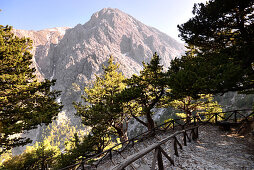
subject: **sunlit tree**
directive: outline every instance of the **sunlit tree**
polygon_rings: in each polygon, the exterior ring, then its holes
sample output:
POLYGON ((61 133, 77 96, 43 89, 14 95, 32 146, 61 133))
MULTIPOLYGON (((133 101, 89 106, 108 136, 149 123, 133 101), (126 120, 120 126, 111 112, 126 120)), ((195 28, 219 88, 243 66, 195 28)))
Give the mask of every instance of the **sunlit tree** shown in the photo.
POLYGON ((187 54, 180 59, 176 59, 171 62, 170 73, 172 89, 172 93, 176 95, 184 93, 184 96, 197 96, 197 94, 207 94, 224 93, 230 91, 240 91, 248 93, 252 93, 254 86, 254 76, 253 71, 254 55, 254 24, 253 20, 254 16, 254 0, 210 0, 204 4, 203 3, 195 4, 193 11, 194 17, 185 23, 178 26, 180 33, 180 37, 187 43, 189 48, 192 50, 194 55, 187 54))
POLYGON ((55 91, 50 91, 50 87, 54 85, 54 81, 46 80, 42 82, 38 82, 34 74, 36 69, 31 68, 32 58, 30 51, 32 47, 32 41, 27 38, 19 38, 13 35, 11 26, 0 26, 0 147, 2 151, 17 146, 24 145, 32 141, 27 138, 23 138, 16 134, 22 133, 31 129, 37 128, 38 125, 51 123, 52 119, 54 119, 60 111, 62 106, 58 104, 55 100, 59 93, 55 91))
POLYGON ((140 75, 134 75, 126 81, 127 83, 127 88, 123 91, 122 95, 122 99, 126 102, 132 102, 134 110, 130 113, 137 121, 141 123, 145 126, 150 130, 154 128, 155 126, 152 116, 155 113, 151 110, 155 108, 161 100, 164 94, 167 87, 165 74, 164 74, 162 65, 159 64, 160 60, 159 56, 155 53, 151 60, 148 64, 143 63, 143 69, 140 73, 140 75), (144 116, 146 119, 145 123, 139 116, 144 116))
POLYGON ((98 130, 102 127, 107 130, 103 132, 108 134, 117 136, 123 141, 127 139, 127 127, 128 115, 124 111, 124 103, 119 100, 115 97, 125 88, 126 84, 122 81, 126 78, 121 73, 117 71, 119 65, 113 63, 113 57, 110 57, 108 61, 108 66, 104 66, 102 75, 96 77, 96 79, 91 86, 84 89, 85 93, 82 97, 84 103, 80 102, 74 104, 77 111, 77 114, 81 116, 83 124, 90 127, 94 130, 98 132, 98 130))

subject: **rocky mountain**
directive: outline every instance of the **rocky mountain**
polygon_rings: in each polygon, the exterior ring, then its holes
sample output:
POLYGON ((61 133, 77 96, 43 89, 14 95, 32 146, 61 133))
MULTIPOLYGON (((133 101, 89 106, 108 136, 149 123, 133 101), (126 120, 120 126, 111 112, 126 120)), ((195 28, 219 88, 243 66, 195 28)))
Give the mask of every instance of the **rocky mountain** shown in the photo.
POLYGON ((34 57, 33 60, 33 64, 32 66, 36 68, 36 75, 39 80, 43 80, 45 77, 40 67, 42 65, 46 66, 46 63, 42 63, 42 60, 46 61, 43 58, 48 55, 48 52, 51 46, 58 44, 58 42, 62 39, 64 35, 66 30, 70 28, 68 27, 57 27, 59 28, 54 28, 37 31, 29 30, 21 30, 13 29, 13 32, 16 36, 21 37, 29 37, 32 41, 33 39, 33 48, 31 52, 32 53, 34 57))
POLYGON ((169 66, 170 60, 184 53, 185 47, 167 35, 152 27, 147 26, 129 15, 117 9, 106 8, 93 14, 88 22, 83 25, 79 24, 73 28, 60 28, 48 29, 40 31, 34 31, 14 30, 18 36, 23 36, 30 37, 34 42, 34 54, 35 64, 40 72, 39 76, 43 78, 52 79, 56 79, 56 86, 52 89, 62 91, 62 95, 58 100, 64 104, 64 109, 69 113, 68 117, 72 116, 72 102, 79 100, 84 87, 95 77, 95 74, 100 74, 102 70, 102 65, 105 64, 110 55, 114 56, 116 62, 120 63, 120 69, 127 78, 136 72, 137 75, 142 68, 142 62, 148 62, 155 51, 161 56, 161 62, 166 69, 169 66))
MULTIPOLYGON (((48 29, 39 31, 13 30, 16 35, 22 37, 30 37, 33 41, 33 48, 32 52, 34 56, 33 61, 33 65, 37 70, 36 74, 39 80, 48 79, 56 79, 56 84, 52 89, 62 91, 61 95, 58 101, 63 103, 64 107, 63 111, 58 116, 59 123, 63 119, 70 119, 73 125, 79 125, 79 120, 74 115, 75 111, 71 103, 80 100, 84 87, 90 83, 95 78, 95 74, 100 74, 103 66, 111 54, 116 62, 120 63, 120 69, 127 78, 134 74, 138 74, 142 67, 142 62, 149 62, 154 52, 157 52, 161 58, 161 63, 166 68, 170 65, 170 60, 183 54, 185 49, 184 45, 176 41, 167 35, 152 27, 147 26, 129 15, 117 9, 106 8, 93 14, 88 22, 83 25, 79 24, 73 28, 63 27, 48 29)), ((26 135, 35 141, 40 139, 44 127, 40 127, 26 135)), ((24 147, 16 149, 16 154, 21 153, 24 147)), ((163 116, 163 110, 160 110, 156 116, 163 116)), ((223 103, 224 99, 217 97, 217 100, 223 103)), ((234 97, 231 101, 233 102, 239 98, 234 97)), ((232 94, 227 97, 232 99, 232 94)))
POLYGON ((244 94, 240 94, 236 92, 228 92, 222 95, 217 95, 215 96, 215 100, 221 105, 224 111, 233 110, 238 110, 249 109, 253 108, 254 98, 254 94, 247 94, 249 95, 244 94))

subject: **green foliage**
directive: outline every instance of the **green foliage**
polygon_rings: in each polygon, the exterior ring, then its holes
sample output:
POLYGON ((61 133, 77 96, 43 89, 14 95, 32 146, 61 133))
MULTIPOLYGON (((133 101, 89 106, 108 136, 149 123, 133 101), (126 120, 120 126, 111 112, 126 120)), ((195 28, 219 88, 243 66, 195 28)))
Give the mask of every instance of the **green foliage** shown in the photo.
POLYGON ((144 69, 140 72, 140 76, 134 75, 129 79, 125 82, 127 82, 127 87, 122 94, 122 99, 126 101, 127 102, 133 102, 131 103, 135 106, 131 106, 136 109, 130 113, 135 119, 150 129, 154 129, 154 121, 152 117, 153 112, 151 110, 156 107, 161 100, 165 92, 166 86, 167 88, 165 75, 163 71, 163 67, 161 66, 159 62, 160 60, 159 56, 155 53, 152 58, 149 64, 148 64, 143 63, 143 64, 144 69), (137 117, 140 116, 145 116, 147 121, 148 122, 143 122, 142 120, 137 117))
POLYGON ((2 169, 14 170, 19 169, 25 169, 29 170, 38 169, 44 169, 49 166, 52 166, 57 163, 56 160, 57 157, 60 153, 60 149, 56 146, 51 146, 48 140, 45 140, 41 143, 36 142, 34 146, 28 146, 25 152, 20 155, 12 157, 12 158, 4 162, 1 168, 2 169))
POLYGON ((172 93, 177 96, 179 95, 197 97, 197 94, 207 94, 224 93, 230 91, 252 91, 254 86, 254 81, 253 66, 254 60, 253 56, 254 42, 254 29, 253 16, 254 18, 253 7, 254 3, 253 0, 211 0, 205 4, 201 3, 194 6, 193 13, 195 16, 185 23, 179 26, 180 35, 184 41, 188 44, 190 51, 180 59, 176 59, 171 62, 171 67, 169 72, 170 76, 169 84, 172 85, 172 93))
MULTIPOLYGON (((58 165, 54 167, 57 169, 65 167, 69 165, 77 163, 80 159, 81 158, 90 158, 90 157, 114 146, 115 144, 120 143, 120 139, 118 137, 116 140, 112 139, 112 136, 108 134, 107 130, 102 127, 101 128, 101 129, 96 128, 92 128, 90 133, 86 135, 82 138, 77 137, 76 135, 73 139, 67 143, 72 146, 71 148, 67 147, 65 150, 64 154, 61 154, 58 158, 58 165)), ((117 149, 121 147, 121 145, 120 144, 119 146, 114 149, 117 149)), ((92 158, 91 161, 95 161, 92 158)))
POLYGON ((1 154, 0 159, 0 167, 3 166, 3 162, 4 162, 12 158, 12 150, 7 150, 1 154))
MULTIPOLYGON (((206 95, 202 94, 204 95, 199 95, 200 98, 195 100, 192 97, 188 96, 180 100, 175 100, 169 103, 169 106, 173 107, 177 110, 183 111, 183 113, 176 113, 176 115, 182 118, 187 118, 187 121, 190 121, 191 117, 194 116, 198 116, 202 114, 206 114, 213 113, 222 112, 222 110, 220 106, 217 102, 218 101, 213 101, 213 98, 211 94, 206 95)), ((208 116, 207 118, 209 118, 208 116)))
MULTIPOLYGON (((42 135, 43 141, 48 141, 49 144, 60 149, 62 153, 60 154, 57 153, 56 157, 53 158, 54 162, 50 164, 49 165, 49 166, 55 168, 53 169, 57 169, 65 167, 73 163, 75 163, 76 159, 82 155, 82 151, 83 152, 85 153, 83 149, 80 149, 80 147, 77 147, 80 142, 82 138, 82 136, 86 136, 87 135, 89 130, 84 130, 85 128, 84 126, 83 128, 78 130, 76 126, 71 126, 71 122, 67 121, 61 121, 63 122, 56 124, 58 123, 54 122, 51 124, 44 130, 42 135), (75 153, 76 154, 71 154, 69 153, 73 150, 77 150, 79 154, 75 153)), ((87 147, 90 148, 90 146, 87 147)))
POLYGON ((14 134, 22 133, 28 130, 36 128, 40 124, 44 123, 46 124, 51 123, 52 119, 54 119, 60 111, 61 107, 55 100, 59 93, 60 92, 50 91, 50 87, 54 85, 54 81, 46 80, 42 82, 36 81, 34 73, 35 69, 30 67, 32 62, 32 56, 29 51, 31 50, 32 41, 26 38, 18 38, 11 33, 11 27, 7 26, 5 27, 0 25, 0 135, 0 147, 3 151, 10 148, 26 144, 31 141, 25 138, 19 137, 14 134))
POLYGON ((167 126, 168 128, 172 128, 173 127, 173 124, 170 124, 173 121, 175 120, 171 118, 164 120, 164 123, 167 123, 164 125, 165 129, 167 126), (170 125, 169 125, 170 124, 170 125))
MULTIPOLYGON (((45 167, 55 168, 57 169, 60 167, 65 167, 61 165, 66 165, 70 163, 75 163, 76 158, 75 156, 69 157, 68 163, 66 163, 68 155, 70 151, 75 149, 79 152, 80 156, 83 151, 81 146, 77 147, 80 142, 82 138, 81 136, 87 135, 87 131, 77 130, 74 126, 70 126, 70 122, 66 121, 59 124, 57 124, 54 122, 45 129, 42 134, 42 142, 37 142, 32 146, 27 146, 25 151, 20 155, 12 157, 11 151, 9 151, 1 155, 0 159, 2 160, 1 163, 2 169, 42 169, 43 165, 45 167), (60 150, 65 151, 65 154, 60 154, 60 150)), ((89 151, 91 145, 87 147, 89 151)), ((92 139, 89 140, 92 142, 92 139)))
MULTIPOLYGON (((87 87, 84 89, 85 93, 81 98, 86 102, 85 106, 82 102, 77 103, 73 103, 77 111, 77 114, 81 116, 83 124, 92 128, 92 138, 96 138, 98 136, 97 140, 104 143, 99 145, 105 147, 108 140, 104 140, 104 138, 107 138, 112 135, 120 137, 122 141, 127 139, 127 125, 128 117, 124 110, 125 106, 116 96, 124 89, 126 85, 123 81, 125 79, 123 75, 117 71, 119 65, 113 63, 113 57, 110 57, 108 61, 108 66, 103 66, 103 73, 101 76, 97 76, 91 87, 87 87), (102 135, 96 135, 100 133, 102 135)), ((103 149, 98 146, 97 149, 100 148, 100 150, 103 149)))
POLYGON ((75 134, 79 136, 83 136, 87 134, 89 130, 85 130, 84 131, 85 127, 83 127, 79 129, 77 127, 73 126, 71 126, 71 122, 67 120, 65 121, 60 122, 62 123, 58 123, 54 122, 49 125, 48 126, 48 127, 43 130, 42 135, 42 139, 45 140, 49 141, 50 145, 55 146, 57 146, 62 149, 66 148, 68 150, 73 147, 69 144, 69 142, 71 139, 72 141, 75 135, 75 134))

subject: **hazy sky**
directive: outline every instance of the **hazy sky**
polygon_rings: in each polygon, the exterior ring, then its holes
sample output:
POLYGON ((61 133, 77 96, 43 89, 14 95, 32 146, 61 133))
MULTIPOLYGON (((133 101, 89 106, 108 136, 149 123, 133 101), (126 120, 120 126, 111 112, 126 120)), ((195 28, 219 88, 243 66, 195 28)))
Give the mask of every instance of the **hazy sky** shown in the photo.
POLYGON ((113 8, 117 8, 127 13, 147 25, 152 26, 180 41, 178 35, 177 24, 181 24, 187 21, 192 15, 191 13, 194 3, 200 2, 204 2, 207 0, 0 0, 0 9, 2 10, 0 13, 0 25, 12 25, 15 29, 38 30, 47 28, 67 26, 69 27, 73 27, 78 24, 84 24, 89 20, 92 14, 104 8, 110 7, 113 8))

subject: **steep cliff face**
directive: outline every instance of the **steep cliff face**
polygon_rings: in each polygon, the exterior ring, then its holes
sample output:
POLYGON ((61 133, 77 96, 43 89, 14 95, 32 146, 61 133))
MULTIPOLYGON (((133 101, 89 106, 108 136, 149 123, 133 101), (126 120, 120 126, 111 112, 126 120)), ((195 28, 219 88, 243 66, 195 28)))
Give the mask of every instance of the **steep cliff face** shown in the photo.
POLYGON ((79 100, 81 92, 84 87, 89 81, 95 77, 95 74, 100 74, 102 69, 102 65, 106 63, 109 55, 113 55, 115 59, 120 65, 120 70, 126 76, 130 76, 135 73, 138 74, 142 67, 142 62, 148 62, 155 51, 162 57, 161 63, 167 68, 169 66, 170 60, 184 52, 184 46, 165 34, 156 29, 143 24, 134 18, 117 9, 106 8, 92 15, 91 19, 83 25, 80 24, 75 27, 70 29, 62 28, 49 29, 37 32, 22 31, 20 29, 18 33, 31 37, 34 41, 35 47, 35 60, 39 70, 44 78, 57 80, 56 85, 53 89, 62 91, 61 100, 66 108, 71 108, 73 101, 79 100))
MULTIPOLYGON (((33 40, 33 48, 32 53, 34 56, 32 66, 36 68, 36 74, 39 80, 48 79, 56 79, 56 85, 51 89, 62 91, 61 95, 57 100, 63 103, 64 107, 63 111, 58 115, 58 123, 61 123, 63 119, 70 119, 71 125, 80 125, 80 119, 74 116, 75 111, 72 105, 73 101, 79 101, 85 86, 95 78, 95 74, 100 74, 103 66, 111 54, 116 62, 120 63, 120 70, 126 77, 130 77, 133 73, 138 74, 142 67, 142 62, 149 62, 154 52, 157 52, 161 58, 161 64, 164 64, 165 69, 169 66, 170 60, 184 53, 185 47, 167 35, 154 28, 145 25, 129 15, 117 9, 106 8, 92 15, 90 20, 83 25, 79 24, 73 28, 64 27, 48 29, 38 31, 16 30, 12 31, 19 37, 28 37, 33 40)), ((24 135, 30 138, 34 141, 38 141, 44 128, 40 127, 24 135)), ((14 149, 15 154, 21 153, 24 147, 14 149)))
POLYGON ((36 68, 36 75, 39 80, 43 80, 45 77, 43 72, 47 72, 47 67, 49 66, 50 60, 51 59, 47 58, 49 49, 53 46, 59 43, 59 42, 63 37, 65 33, 65 31, 70 28, 68 27, 57 27, 55 28, 47 29, 38 31, 28 30, 22 30, 14 29, 13 32, 16 36, 21 37, 25 37, 29 38, 34 41, 33 42, 33 48, 31 52, 33 55, 33 64, 32 66, 36 68), (41 69, 40 65, 41 66, 43 67, 41 69))
POLYGON ((169 66, 170 60, 184 53, 185 47, 167 35, 154 28, 147 26, 129 15, 117 9, 106 8, 93 14, 88 22, 83 25, 79 24, 73 28, 56 28, 39 31, 34 31, 14 30, 18 36, 23 36, 30 37, 34 42, 34 64, 38 70, 37 74, 40 78, 53 79, 57 80, 53 90, 58 90, 62 91, 61 96, 58 100, 64 104, 64 109, 67 114, 68 118, 72 117, 73 113, 72 101, 79 101, 84 87, 95 77, 95 74, 101 74, 103 63, 104 65, 111 54, 114 57, 116 62, 120 63, 120 69, 126 77, 130 77, 133 73, 138 74, 142 67, 142 62, 149 62, 154 52, 157 52, 161 58, 161 64, 164 64, 165 69, 169 66))
POLYGON ((215 100, 222 106, 223 110, 227 111, 230 110, 236 110, 249 109, 253 108, 254 99, 254 95, 252 94, 244 95, 246 94, 239 94, 236 92, 227 92, 221 96, 219 95, 215 96, 215 100))
POLYGON ((78 100, 80 95, 80 91, 89 81, 95 77, 95 74, 100 74, 102 66, 111 54, 115 57, 116 62, 120 63, 120 69, 126 77, 136 74, 141 70, 143 61, 148 62, 155 51, 162 57, 161 63, 167 68, 169 66, 170 60, 184 52, 184 46, 180 44, 168 36, 153 28, 146 26, 132 17, 116 9, 104 9, 92 15, 90 21, 83 25, 78 25, 72 29, 68 30, 63 38, 58 45, 50 49, 48 57, 53 59, 51 65, 51 69, 46 76, 47 78, 52 77, 57 80, 55 89, 62 91, 61 101, 68 107, 73 100, 78 100))

